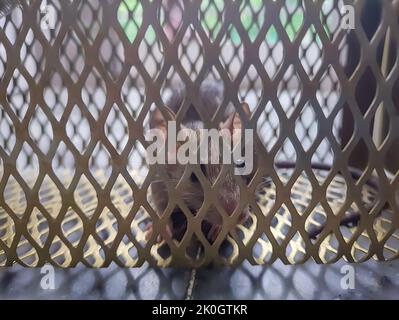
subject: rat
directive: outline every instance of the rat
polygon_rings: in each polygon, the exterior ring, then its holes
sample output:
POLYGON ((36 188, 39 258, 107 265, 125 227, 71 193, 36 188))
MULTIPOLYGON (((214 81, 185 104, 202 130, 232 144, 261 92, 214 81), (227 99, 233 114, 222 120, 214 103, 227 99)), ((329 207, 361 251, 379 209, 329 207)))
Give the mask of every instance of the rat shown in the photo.
MULTIPOLYGON (((223 167, 227 167, 224 182, 217 193, 217 200, 225 212, 230 216, 234 213, 236 208, 240 203, 240 187, 234 174, 234 167, 242 165, 233 163, 229 165, 223 164, 203 164, 199 165, 202 175, 212 185, 220 175, 223 167)), ((172 89, 172 93, 163 109, 168 118, 166 120, 159 108, 150 112, 150 129, 162 129, 165 140, 167 136, 167 121, 176 121, 176 115, 179 111, 185 98, 186 93, 184 85, 179 85, 172 89)), ((209 81, 203 83, 199 89, 199 97, 203 110, 207 114, 213 115, 219 107, 223 99, 224 93, 223 84, 216 81, 209 81)), ((204 199, 204 193, 199 179, 196 174, 192 173, 185 183, 181 197, 193 215, 196 215, 202 206, 204 199)), ((223 227, 223 219, 215 206, 211 206, 207 211, 202 224, 202 231, 210 243, 214 243, 223 227)), ((168 190, 164 181, 160 179, 151 183, 151 194, 157 213, 160 217, 168 205, 168 190)), ((187 223, 182 211, 178 209, 172 212, 170 220, 166 227, 166 232, 168 236, 180 241, 184 235, 187 228, 187 223)), ((218 129, 227 129, 231 131, 235 129, 243 129, 242 120, 232 105, 225 110, 218 129)), ((197 112, 189 112, 195 108, 191 105, 181 123, 182 127, 191 129, 199 137, 198 142, 202 143, 199 129, 204 128, 204 124, 197 112)), ((165 164, 167 178, 176 187, 184 173, 186 166, 177 164, 165 164)), ((359 212, 351 210, 347 212, 340 222, 341 226, 353 227, 359 223, 361 216, 359 212)), ((249 216, 251 208, 247 207, 237 214, 236 224, 244 224, 249 216)), ((296 162, 278 161, 275 164, 276 169, 292 169, 296 168, 296 162)), ((323 232, 325 225, 311 229, 308 234, 310 239, 315 239, 323 232)), ((271 187, 270 177, 265 177, 256 189, 271 187)), ((322 170, 330 170, 329 165, 312 163, 312 168, 322 170)), ((251 114, 248 104, 243 102, 240 107, 249 118, 251 114)), ((361 176, 361 172, 351 167, 350 172, 353 178, 357 179, 361 176)), ((371 178, 367 184, 378 192, 378 182, 371 178)), ((146 240, 151 239, 153 227, 151 223, 147 227, 146 240)), ((248 182, 252 179, 253 175, 244 176, 248 182)), ((158 243, 163 239, 160 234, 157 238, 158 243)), ((257 161, 256 150, 254 150, 254 161, 257 161)), ((208 146, 209 153, 212 153, 212 145, 208 146)), ((256 172, 256 163, 252 172, 256 172)), ((371 209, 373 204, 367 210, 371 209)), ((386 205, 383 209, 387 209, 386 205)))
MULTIPOLYGON (((216 193, 215 197, 223 210, 230 216, 234 213, 236 208, 240 203, 240 187, 237 181, 237 177, 234 173, 235 168, 242 167, 243 163, 224 164, 220 163, 214 163, 198 164, 201 175, 213 186, 223 169, 223 182, 216 193)), ((167 122, 176 120, 176 115, 179 111, 185 98, 185 89, 183 85, 179 85, 172 89, 172 94, 167 100, 164 107, 167 120, 158 107, 150 113, 150 129, 160 129, 163 133, 166 142, 167 136, 167 122)), ((222 83, 211 81, 206 81, 199 87, 199 98, 204 112, 214 115, 222 101, 224 89, 222 83)), ((181 197, 184 202, 193 215, 197 214, 203 204, 205 196, 198 176, 193 172, 189 178, 184 181, 184 186, 181 197)), ((223 226, 223 218, 215 206, 211 205, 204 216, 202 223, 202 231, 207 240, 212 243, 216 240, 223 226)), ((236 143, 235 139, 240 138, 233 135, 234 130, 243 129, 241 118, 235 111, 234 107, 230 106, 224 112, 218 128, 216 129, 231 133, 233 148, 236 143)), ((157 214, 161 216, 168 204, 168 190, 164 181, 160 179, 151 183, 151 195, 157 214)), ((171 218, 165 230, 169 237, 179 240, 183 237, 187 227, 186 220, 181 210, 177 209, 171 214, 171 218)), ((203 142, 203 135, 200 129, 204 129, 204 123, 196 112, 190 112, 194 106, 190 106, 189 110, 184 117, 180 124, 182 128, 189 129, 197 136, 198 146, 203 142)), ((165 163, 165 172, 169 181, 176 187, 185 172, 186 165, 165 163)), ((249 208, 247 207, 236 214, 237 224, 244 223, 249 217, 249 208)), ((244 102, 241 106, 245 114, 249 116, 250 112, 248 105, 244 102)), ((147 228, 147 240, 151 238, 153 226, 149 224, 147 228)), ((213 152, 213 145, 208 141, 208 146, 209 160, 213 152)), ((158 236, 156 241, 161 241, 162 236, 158 236)), ((167 152, 177 152, 178 146, 176 146, 176 150, 167 152)))

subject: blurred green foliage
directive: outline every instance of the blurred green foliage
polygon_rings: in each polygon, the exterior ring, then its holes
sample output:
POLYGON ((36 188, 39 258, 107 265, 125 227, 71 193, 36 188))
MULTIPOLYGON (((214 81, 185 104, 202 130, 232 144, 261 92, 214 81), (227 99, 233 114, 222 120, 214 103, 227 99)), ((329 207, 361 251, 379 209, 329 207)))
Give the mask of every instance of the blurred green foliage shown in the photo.
MULTIPOLYGON (((128 39, 133 42, 136 37, 143 20, 143 9, 139 0, 123 0, 118 9, 118 19, 128 39)), ((241 9, 241 21, 250 38, 252 42, 257 36, 264 21, 264 16, 262 10, 264 10, 263 0, 248 0, 242 2, 241 9), (257 12, 261 14, 256 16, 257 12)), ((202 24, 204 28, 210 35, 211 39, 214 39, 220 30, 222 23, 219 16, 219 12, 222 12, 224 8, 224 0, 203 0, 201 4, 201 10, 204 14, 202 16, 202 24)), ((303 24, 303 12, 300 8, 300 0, 286 0, 286 8, 289 9, 280 15, 280 20, 285 28, 289 38, 293 40, 303 24)), ((266 41, 273 46, 278 40, 278 35, 276 30, 273 25, 267 32, 266 41)), ((233 43, 237 45, 241 43, 240 36, 234 27, 230 31, 230 36, 233 43)), ((149 27, 145 36, 147 41, 151 44, 155 41, 156 37, 155 31, 149 27)))

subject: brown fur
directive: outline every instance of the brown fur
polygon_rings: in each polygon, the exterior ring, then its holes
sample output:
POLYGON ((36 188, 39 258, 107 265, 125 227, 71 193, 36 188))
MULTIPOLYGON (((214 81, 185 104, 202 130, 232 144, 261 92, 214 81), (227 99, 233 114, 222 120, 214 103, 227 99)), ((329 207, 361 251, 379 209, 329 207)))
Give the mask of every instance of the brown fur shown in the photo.
MULTIPOLYGON (((204 192, 200 180, 205 179, 211 186, 215 183, 223 169, 223 182, 217 192, 216 198, 220 206, 227 215, 232 215, 237 206, 240 204, 240 188, 237 182, 237 178, 234 174, 235 164, 205 164, 198 166, 202 176, 201 179, 195 175, 183 181, 184 185, 183 191, 181 195, 182 199, 193 215, 197 215, 204 202, 204 192)), ((158 108, 152 111, 150 117, 150 128, 155 128, 160 129, 164 132, 166 140, 167 130, 167 121, 174 121, 177 113, 183 102, 185 94, 185 90, 180 87, 173 91, 172 95, 167 102, 168 107, 163 107, 163 112, 158 108)), ((200 89, 200 99, 204 109, 209 114, 214 114, 222 100, 223 96, 223 90, 220 84, 213 82, 211 83, 205 83, 200 89)), ((207 210, 204 221, 207 226, 204 231, 205 235, 211 243, 215 241, 222 227, 223 223, 222 216, 214 204, 207 210)), ((167 207, 169 198, 166 185, 162 180, 152 183, 151 187, 152 197, 158 213, 160 216, 167 207)), ((198 129, 203 128, 203 124, 195 113, 190 113, 182 120, 182 125, 190 129, 197 135, 198 146, 203 141, 202 132, 198 129)), ((241 129, 242 125, 239 115, 232 110, 226 110, 223 121, 220 124, 218 129, 227 129, 232 133, 233 129, 241 129)), ((169 181, 175 187, 182 178, 186 167, 178 164, 166 164, 165 168, 169 181)), ((247 219, 249 212, 247 207, 241 212, 237 213, 237 223, 241 223, 247 219)), ((176 228, 180 228, 172 220, 168 227, 167 233, 173 236, 176 234, 176 228)), ((209 141, 208 147, 209 159, 214 152, 212 145, 209 141)), ((247 104, 243 103, 242 106, 244 112, 249 115, 250 112, 247 104)), ((148 237, 152 235, 151 228, 148 237)), ((233 146, 236 143, 233 138, 233 146)))

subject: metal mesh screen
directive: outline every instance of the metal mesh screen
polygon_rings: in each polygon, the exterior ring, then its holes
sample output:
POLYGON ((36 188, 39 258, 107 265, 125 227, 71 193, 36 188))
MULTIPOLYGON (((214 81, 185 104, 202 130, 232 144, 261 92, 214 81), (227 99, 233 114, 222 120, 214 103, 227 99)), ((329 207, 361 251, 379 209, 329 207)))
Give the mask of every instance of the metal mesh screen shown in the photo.
MULTIPOLYGON (((223 1, 133 0, 29 0, 0 22, 0 267, 17 263, 28 266, 38 266, 48 263, 69 267, 80 263, 96 267, 107 266, 113 262, 126 267, 140 266, 145 262, 155 265, 201 266, 210 263, 236 265, 247 259, 252 264, 273 263, 277 258, 288 264, 300 263, 312 258, 319 263, 331 263, 343 257, 353 263, 373 258, 380 260, 396 259, 399 252, 399 162, 395 161, 399 139, 398 4, 394 1, 377 1, 379 11, 374 26, 364 14, 369 1, 297 0, 268 1, 250 0, 223 1), (255 129, 256 167, 252 180, 240 182, 240 206, 250 206, 250 217, 242 224, 235 223, 238 213, 220 213, 223 222, 215 240, 210 242, 203 233, 202 224, 206 207, 218 205, 213 197, 204 197, 202 212, 191 213, 181 196, 188 174, 183 175, 179 184, 167 184, 169 206, 159 213, 153 203, 151 188, 164 169, 146 164, 145 134, 149 127, 150 110, 163 108, 176 86, 183 83, 186 90, 178 121, 188 114, 197 113, 206 127, 217 127, 225 110, 234 106, 246 128, 255 129), (224 96, 214 114, 204 114, 198 95, 201 84, 212 81, 223 82, 224 96), (185 225, 184 234, 178 237, 168 236, 166 225, 178 208, 185 225), (344 4, 354 7, 354 30, 341 28, 344 4), (54 24, 51 29, 43 28, 42 4, 53 7, 54 24), (240 101, 248 102, 251 114, 244 116, 240 101), (270 182, 263 188, 257 188, 266 177, 270 182), (342 222, 358 213, 357 221, 342 222), (147 237, 150 222, 154 230, 151 237, 147 237), (289 168, 280 165, 288 162, 293 165, 289 168)), ((201 183, 202 193, 217 192, 223 179, 221 175, 213 185, 201 183)))

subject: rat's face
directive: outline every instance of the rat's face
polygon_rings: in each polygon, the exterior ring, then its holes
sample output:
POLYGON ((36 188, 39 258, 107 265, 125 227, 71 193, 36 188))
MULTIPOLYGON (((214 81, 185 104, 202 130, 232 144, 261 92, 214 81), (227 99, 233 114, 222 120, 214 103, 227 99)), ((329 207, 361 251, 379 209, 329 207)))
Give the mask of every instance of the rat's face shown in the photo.
MULTIPOLYGON (((188 166, 180 164, 178 155, 181 145, 177 145, 172 152, 176 154, 177 164, 165 164, 165 171, 172 186, 178 186, 179 194, 182 200, 193 215, 201 214, 204 219, 203 221, 208 225, 208 230, 215 226, 221 227, 223 224, 223 215, 230 216, 234 214, 236 218, 237 223, 241 223, 245 221, 250 213, 247 205, 242 209, 240 205, 241 199, 241 194, 239 181, 241 178, 241 185, 245 185, 245 181, 244 177, 235 175, 235 170, 246 165, 242 161, 226 163, 223 160, 224 155, 220 146, 212 142, 209 136, 204 136, 204 132, 200 129, 190 130, 190 134, 187 138, 188 141, 190 135, 194 135, 197 144, 194 149, 199 150, 201 145, 207 144, 208 157, 206 162, 202 164, 192 164, 188 166), (219 161, 214 161, 214 154, 219 155, 219 161)), ((228 135, 232 151, 241 137, 233 134, 236 130, 241 129, 241 121, 238 114, 232 114, 226 121, 220 124, 219 131, 224 133, 220 135, 219 143, 223 141, 223 135, 228 135)), ((162 211, 167 206, 168 200, 168 193, 165 184, 161 181, 152 188, 153 197, 156 202, 163 202, 158 207, 162 211)), ((163 121, 159 115, 155 115, 153 119, 158 120, 157 125, 153 127, 163 130, 165 141, 167 140, 166 121, 163 121)))
MULTIPOLYGON (((196 215, 204 205, 205 198, 210 198, 210 205, 206 208, 205 220, 212 224, 216 224, 221 225, 223 221, 220 209, 229 216, 236 214, 238 223, 245 221, 249 213, 247 208, 241 210, 235 209, 240 206, 241 197, 240 186, 237 180, 241 179, 243 186, 247 181, 240 176, 235 175, 235 169, 242 166, 242 163, 236 164, 223 164, 221 156, 219 164, 213 164, 209 163, 205 164, 192 165, 191 169, 183 165, 167 165, 167 173, 172 185, 179 186, 180 195, 186 206, 188 207, 192 214, 196 215), (207 194, 204 190, 208 190, 207 194)), ((209 154, 213 151, 218 152, 212 149, 212 144, 208 144, 209 154)))

